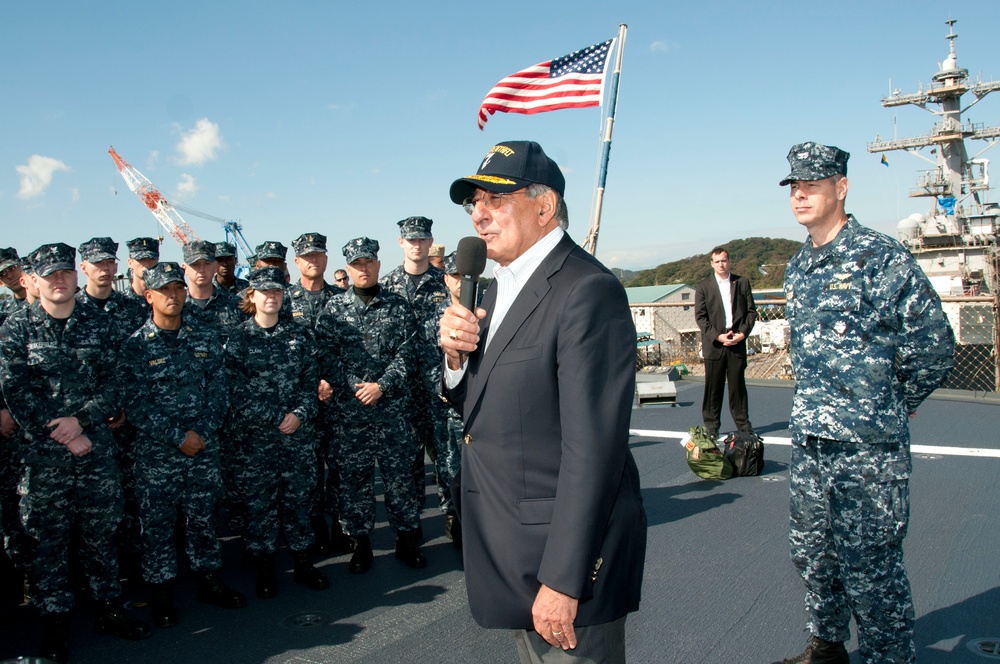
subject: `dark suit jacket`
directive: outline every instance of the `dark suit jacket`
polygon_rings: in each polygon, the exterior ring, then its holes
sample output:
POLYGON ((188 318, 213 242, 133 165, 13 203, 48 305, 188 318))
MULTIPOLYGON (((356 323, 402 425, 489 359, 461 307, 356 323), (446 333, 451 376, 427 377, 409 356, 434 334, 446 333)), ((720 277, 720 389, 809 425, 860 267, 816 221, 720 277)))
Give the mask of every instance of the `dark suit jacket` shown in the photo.
MULTIPOLYGON (((702 349, 704 359, 720 359, 725 348, 717 339, 718 335, 726 331, 725 311, 716 279, 714 273, 697 284, 695 291, 695 318, 702 335, 702 349)), ((731 273, 730 278, 730 287, 733 317, 733 324, 731 330, 749 336, 757 317, 756 309, 748 279, 731 273)), ((732 352, 745 357, 747 353, 746 338, 735 346, 731 347, 732 352)))
MULTIPOLYGON (((646 519, 639 490, 638 471, 627 444, 635 377, 635 333, 624 290, 611 273, 565 235, 524 286, 497 330, 489 329, 489 318, 483 320, 480 348, 470 356, 466 375, 452 396, 464 401, 466 443, 463 447, 460 496, 467 589, 472 613, 479 624, 492 628, 532 628, 531 608, 540 583, 580 599, 576 626, 608 623, 638 608, 645 553, 646 519), (481 352, 487 336, 493 337, 486 353, 481 352)), ((482 305, 489 313, 496 295, 494 284, 486 293, 482 305)))

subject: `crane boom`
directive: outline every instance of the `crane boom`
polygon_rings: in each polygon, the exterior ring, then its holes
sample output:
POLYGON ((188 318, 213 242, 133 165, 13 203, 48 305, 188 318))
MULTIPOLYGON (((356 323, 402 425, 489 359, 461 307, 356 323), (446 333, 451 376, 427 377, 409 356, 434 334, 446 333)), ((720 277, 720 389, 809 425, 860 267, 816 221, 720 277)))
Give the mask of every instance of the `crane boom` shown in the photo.
POLYGON ((109 152, 129 188, 152 213, 172 237, 182 246, 200 238, 174 208, 149 180, 116 152, 112 145, 109 152))

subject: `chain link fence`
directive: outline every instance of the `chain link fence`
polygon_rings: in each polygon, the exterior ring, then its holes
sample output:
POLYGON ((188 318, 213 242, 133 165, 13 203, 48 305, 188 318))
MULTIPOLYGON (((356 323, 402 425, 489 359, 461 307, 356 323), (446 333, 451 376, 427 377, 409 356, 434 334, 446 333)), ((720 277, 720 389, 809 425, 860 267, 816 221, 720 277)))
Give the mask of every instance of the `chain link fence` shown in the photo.
MULTIPOLYGON (((680 374, 704 375, 700 336, 692 303, 648 303, 631 305, 638 336, 637 355, 637 370, 650 371, 657 367, 675 367, 680 374)), ((943 306, 955 332, 957 342, 955 367, 943 388, 984 392, 998 392, 998 367, 995 349, 995 304, 992 297, 942 297, 943 306)), ((788 352, 791 333, 785 315, 785 299, 756 299, 758 319, 748 340, 748 357, 747 378, 789 380, 794 379, 788 352)))

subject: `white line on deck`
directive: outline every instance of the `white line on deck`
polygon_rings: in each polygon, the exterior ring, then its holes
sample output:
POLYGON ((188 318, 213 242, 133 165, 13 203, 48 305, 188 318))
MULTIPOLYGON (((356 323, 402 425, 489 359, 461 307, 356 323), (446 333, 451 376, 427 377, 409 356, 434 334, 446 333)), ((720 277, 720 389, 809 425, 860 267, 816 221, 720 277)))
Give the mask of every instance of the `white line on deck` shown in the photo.
MULTIPOLYGON (((925 454, 951 456, 984 457, 1000 458, 1000 450, 984 448, 963 448, 947 446, 911 445, 911 454, 925 454)), ((645 430, 629 429, 630 436, 636 436, 656 438, 675 438, 682 444, 689 436, 688 432, 645 430)), ((761 437, 766 445, 776 445, 791 446, 791 439, 784 437, 766 437, 761 437)))

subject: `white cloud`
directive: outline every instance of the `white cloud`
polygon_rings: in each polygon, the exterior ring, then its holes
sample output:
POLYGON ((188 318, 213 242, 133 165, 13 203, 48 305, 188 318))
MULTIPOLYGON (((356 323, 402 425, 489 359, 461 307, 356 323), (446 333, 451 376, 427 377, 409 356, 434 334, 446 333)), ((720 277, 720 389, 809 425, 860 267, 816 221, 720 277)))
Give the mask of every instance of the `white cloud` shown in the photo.
POLYGON ((673 42, 666 40, 656 40, 650 44, 649 49, 652 52, 666 52, 678 49, 679 45, 673 42))
POLYGON ((71 189, 71 199, 74 203, 80 200, 80 193, 79 189, 75 187, 71 189))
POLYGON ((206 162, 217 158, 217 153, 223 146, 223 141, 219 129, 219 125, 210 121, 206 117, 197 121, 194 128, 182 134, 180 142, 175 146, 180 155, 178 161, 179 165, 202 165, 206 162))
POLYGON ((38 155, 32 155, 29 159, 27 165, 16 165, 16 171, 21 175, 20 188, 18 197, 25 200, 41 196, 51 183, 54 173, 60 171, 70 171, 69 167, 60 160, 49 157, 45 157, 38 155))
POLYGON ((182 173, 180 176, 180 180, 176 186, 176 191, 180 197, 188 197, 194 195, 197 191, 197 186, 194 177, 186 173, 182 173))
POLYGON ((154 168, 159 158, 159 150, 152 150, 149 154, 147 160, 147 168, 151 170, 154 168))

